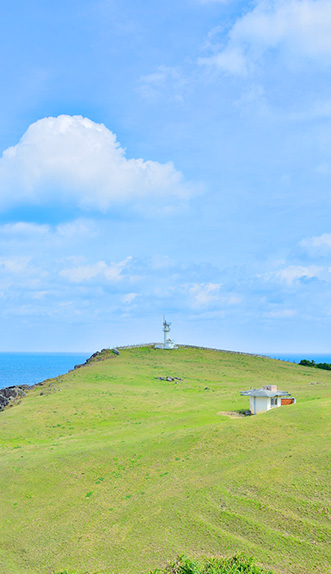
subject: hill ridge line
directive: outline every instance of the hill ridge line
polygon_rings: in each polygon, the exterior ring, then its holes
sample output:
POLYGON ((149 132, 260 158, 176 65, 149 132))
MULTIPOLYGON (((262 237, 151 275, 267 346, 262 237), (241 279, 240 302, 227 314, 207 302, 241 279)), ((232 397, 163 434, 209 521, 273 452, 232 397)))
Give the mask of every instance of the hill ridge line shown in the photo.
MULTIPOLYGON (((236 351, 221 349, 209 347, 196 345, 182 344, 176 344, 177 346, 183 348, 192 348, 205 350, 209 350, 217 352, 234 354, 251 356, 270 359, 270 356, 254 353, 250 353, 246 352, 236 351)), ((151 342, 149 343, 144 343, 125 345, 118 346, 114 346, 113 349, 126 349, 135 348, 150 347, 161 343, 157 342, 151 342)))

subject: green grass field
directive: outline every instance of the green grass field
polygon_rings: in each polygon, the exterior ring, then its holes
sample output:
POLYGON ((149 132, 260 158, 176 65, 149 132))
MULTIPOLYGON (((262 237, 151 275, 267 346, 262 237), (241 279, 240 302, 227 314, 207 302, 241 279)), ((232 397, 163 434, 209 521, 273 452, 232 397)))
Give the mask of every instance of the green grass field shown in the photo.
POLYGON ((4 574, 48 574, 62 570, 123 574, 148 572, 174 560, 177 555, 226 557, 242 551, 254 557, 260 566, 278 573, 308 574, 329 572, 330 558, 327 541, 330 516, 328 508, 328 446, 331 373, 265 358, 182 347, 175 351, 164 351, 147 347, 123 350, 119 357, 106 352, 102 359, 31 390, 20 403, 0 413, 0 572, 4 574), (298 403, 252 417, 232 418, 221 413, 248 408, 248 398, 240 396, 239 391, 273 382, 296 397, 298 403), (155 379, 166 375, 183 378, 178 384, 155 379))

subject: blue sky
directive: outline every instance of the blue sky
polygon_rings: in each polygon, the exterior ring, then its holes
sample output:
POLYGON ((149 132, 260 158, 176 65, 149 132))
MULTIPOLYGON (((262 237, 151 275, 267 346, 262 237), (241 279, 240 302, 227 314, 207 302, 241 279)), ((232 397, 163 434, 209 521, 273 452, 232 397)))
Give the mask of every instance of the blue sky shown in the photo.
POLYGON ((324 0, 170 0, 166 2, 122 0, 14 1, 1 8, 0 29, 1 60, 0 109, 0 277, 1 351, 92 351, 107 346, 160 340, 163 313, 172 323, 172 336, 178 342, 252 352, 329 352, 331 305, 331 239, 330 216, 331 152, 331 2, 324 0))

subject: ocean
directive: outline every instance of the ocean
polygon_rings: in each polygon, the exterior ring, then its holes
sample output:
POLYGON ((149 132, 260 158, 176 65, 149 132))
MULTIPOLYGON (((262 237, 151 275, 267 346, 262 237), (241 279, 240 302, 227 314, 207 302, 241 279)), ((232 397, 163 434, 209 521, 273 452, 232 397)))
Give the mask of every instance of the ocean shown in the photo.
POLYGON ((2 352, 0 355, 0 388, 11 386, 25 384, 32 385, 46 379, 55 377, 66 373, 77 364, 83 363, 92 353, 13 353, 15 352, 8 353, 2 352))
POLYGON ((331 363, 331 354, 306 353, 268 353, 265 355, 272 358, 290 362, 299 363, 302 359, 313 360, 317 363, 331 363))

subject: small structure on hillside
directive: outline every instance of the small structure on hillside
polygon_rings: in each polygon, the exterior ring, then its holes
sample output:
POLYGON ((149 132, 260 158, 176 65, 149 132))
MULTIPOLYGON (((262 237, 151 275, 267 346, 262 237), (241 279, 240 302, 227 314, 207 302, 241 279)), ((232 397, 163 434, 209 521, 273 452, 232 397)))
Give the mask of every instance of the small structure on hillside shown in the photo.
POLYGON ((257 414, 268 411, 268 410, 282 406, 282 404, 291 404, 296 402, 295 398, 290 396, 288 392, 277 390, 277 385, 266 385, 262 388, 256 389, 251 388, 249 391, 241 391, 240 395, 249 396, 249 409, 252 414, 257 414))
POLYGON ((179 348, 175 345, 174 341, 171 340, 169 336, 170 328, 171 323, 167 323, 166 319, 164 317, 163 325, 164 339, 164 343, 162 344, 156 344, 155 347, 157 349, 175 349, 179 348))

